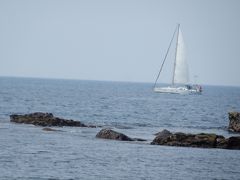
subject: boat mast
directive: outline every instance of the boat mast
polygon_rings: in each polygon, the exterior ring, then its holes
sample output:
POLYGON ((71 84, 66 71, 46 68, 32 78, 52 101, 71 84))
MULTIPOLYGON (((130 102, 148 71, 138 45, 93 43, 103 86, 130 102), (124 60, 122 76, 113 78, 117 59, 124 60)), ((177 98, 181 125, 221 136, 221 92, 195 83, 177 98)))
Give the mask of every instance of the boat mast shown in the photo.
POLYGON ((178 31, 177 32, 177 38, 176 45, 175 56, 174 67, 173 72, 172 85, 174 85, 175 72, 176 66, 177 51, 178 49, 178 39, 179 41, 178 37, 179 39, 179 34, 180 24, 178 24, 177 27, 178 31))
POLYGON ((161 66, 158 74, 154 84, 153 89, 155 88, 159 77, 163 68, 163 66, 165 62, 169 52, 171 45, 177 30, 179 29, 177 27, 174 31, 172 38, 169 45, 166 53, 162 64, 161 66))

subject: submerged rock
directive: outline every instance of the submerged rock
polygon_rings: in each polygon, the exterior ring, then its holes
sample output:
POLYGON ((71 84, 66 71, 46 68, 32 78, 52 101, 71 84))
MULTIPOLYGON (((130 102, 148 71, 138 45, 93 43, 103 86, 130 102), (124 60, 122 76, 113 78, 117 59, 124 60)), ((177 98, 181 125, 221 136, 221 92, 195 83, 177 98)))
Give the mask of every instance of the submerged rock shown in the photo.
POLYGON ((133 141, 133 139, 121 133, 114 131, 110 129, 102 129, 101 131, 97 133, 96 137, 98 138, 109 139, 124 141, 133 141))
POLYGON ((227 139, 224 137, 219 135, 213 134, 204 133, 196 134, 188 134, 179 132, 177 133, 172 133, 168 131, 168 133, 165 129, 164 132, 156 133, 158 134, 155 138, 151 143, 153 145, 157 145, 178 146, 191 147, 210 148, 214 148, 235 149, 240 149, 240 137, 231 137, 227 139))
POLYGON ((57 117, 54 117, 52 113, 48 113, 36 112, 34 113, 22 115, 18 115, 16 114, 10 115, 10 120, 11 122, 20 123, 31 124, 41 126, 68 126, 83 127, 87 127, 87 126, 79 121, 69 120, 57 117))
POLYGON ((63 132, 60 130, 54 129, 47 127, 46 127, 41 130, 46 131, 58 131, 63 132))
POLYGON ((138 141, 142 142, 147 141, 146 139, 138 138, 132 138, 133 141, 138 141))
POLYGON ((229 117, 229 125, 228 129, 231 131, 236 132, 240 132, 240 113, 238 112, 230 112, 228 113, 229 117))

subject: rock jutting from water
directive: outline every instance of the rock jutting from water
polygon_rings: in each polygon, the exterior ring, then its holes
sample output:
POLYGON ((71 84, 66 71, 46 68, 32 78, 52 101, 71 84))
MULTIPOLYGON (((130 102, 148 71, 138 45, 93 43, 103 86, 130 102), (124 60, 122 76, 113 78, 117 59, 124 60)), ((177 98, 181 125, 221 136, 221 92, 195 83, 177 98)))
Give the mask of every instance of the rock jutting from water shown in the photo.
POLYGON ((229 131, 238 132, 240 132, 240 113, 238 112, 230 112, 228 113, 229 117, 229 128, 228 126, 229 131))
POLYGON ((233 149, 240 149, 240 137, 236 136, 234 137, 226 138, 220 135, 204 133, 196 134, 188 134, 180 132, 175 133, 171 133, 171 132, 167 130, 163 130, 162 132, 156 133, 158 134, 155 138, 151 143, 153 145, 159 145, 176 146, 191 147, 208 148, 212 148, 233 149))
POLYGON ((110 129, 102 129, 101 131, 97 133, 96 137, 98 138, 109 139, 124 141, 134 141, 131 138, 121 133, 114 131, 110 129))
POLYGON ((54 129, 47 127, 46 127, 41 130, 46 131, 50 131, 57 132, 55 131, 60 132, 64 132, 61 130, 54 129))
POLYGON ((96 136, 97 138, 108 139, 123 141, 146 141, 146 140, 138 138, 131 138, 127 136, 126 135, 115 131, 110 129, 103 129, 99 132, 98 132, 96 136))
MULTIPOLYGON (((89 127, 79 121, 69 120, 53 116, 53 115, 54 114, 50 113, 34 112, 36 113, 32 113, 23 115, 18 115, 16 114, 10 115, 10 121, 13 122, 18 123, 31 124, 39 126, 65 126, 84 127, 89 127)), ((92 127, 91 125, 90 127, 92 127)))

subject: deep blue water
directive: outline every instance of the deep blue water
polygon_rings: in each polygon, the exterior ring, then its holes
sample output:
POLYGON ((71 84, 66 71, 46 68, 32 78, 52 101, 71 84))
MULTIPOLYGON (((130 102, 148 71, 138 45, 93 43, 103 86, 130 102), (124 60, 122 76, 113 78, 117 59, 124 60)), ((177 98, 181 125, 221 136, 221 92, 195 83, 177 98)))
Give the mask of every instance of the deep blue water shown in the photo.
POLYGON ((229 133, 226 129, 228 125, 228 111, 240 111, 240 87, 203 86, 203 95, 188 95, 156 94, 151 91, 152 84, 144 83, 135 83, 65 80, 56 80, 21 78, 12 78, 0 77, 0 179, 240 179, 240 151, 236 150, 189 148, 178 147, 156 146, 148 145, 154 137, 153 134, 166 128, 172 131, 191 132, 195 133, 202 132, 212 132, 226 136, 237 135, 229 133), (95 136, 101 128, 81 128, 71 127, 58 128, 63 132, 44 132, 42 128, 29 125, 9 123, 9 115, 15 113, 30 113, 35 111, 51 112, 56 116, 78 120, 88 124, 100 125, 113 128, 132 137, 144 138, 149 141, 142 143, 113 141, 109 140, 96 139, 95 136))

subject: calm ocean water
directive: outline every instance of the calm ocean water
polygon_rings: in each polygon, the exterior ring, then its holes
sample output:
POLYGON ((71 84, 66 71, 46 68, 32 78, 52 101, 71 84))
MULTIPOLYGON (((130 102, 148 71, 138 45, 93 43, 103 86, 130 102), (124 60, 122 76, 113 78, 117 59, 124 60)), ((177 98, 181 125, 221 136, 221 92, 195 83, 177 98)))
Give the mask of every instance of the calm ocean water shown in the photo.
POLYGON ((203 95, 188 95, 156 94, 151 91, 152 84, 140 83, 107 82, 93 81, 63 80, 54 80, 23 78, 12 78, 0 77, 0 179, 137 179, 240 179, 240 151, 236 150, 189 148, 178 147, 156 146, 149 145, 155 134, 165 128, 172 131, 191 132, 195 133, 202 132, 212 132, 226 136, 237 135, 229 133, 226 129, 228 125, 228 111, 240 111, 240 87, 203 86, 204 90, 203 95), (144 138, 149 141, 143 143, 129 142, 121 142, 109 140, 96 139, 95 136, 101 128, 81 128, 71 127, 57 128, 63 132, 44 132, 42 128, 29 125, 9 123, 9 115, 15 113, 23 114, 37 111, 44 112, 51 112, 56 116, 78 120, 88 124, 100 125, 113 128, 132 137, 144 138))

